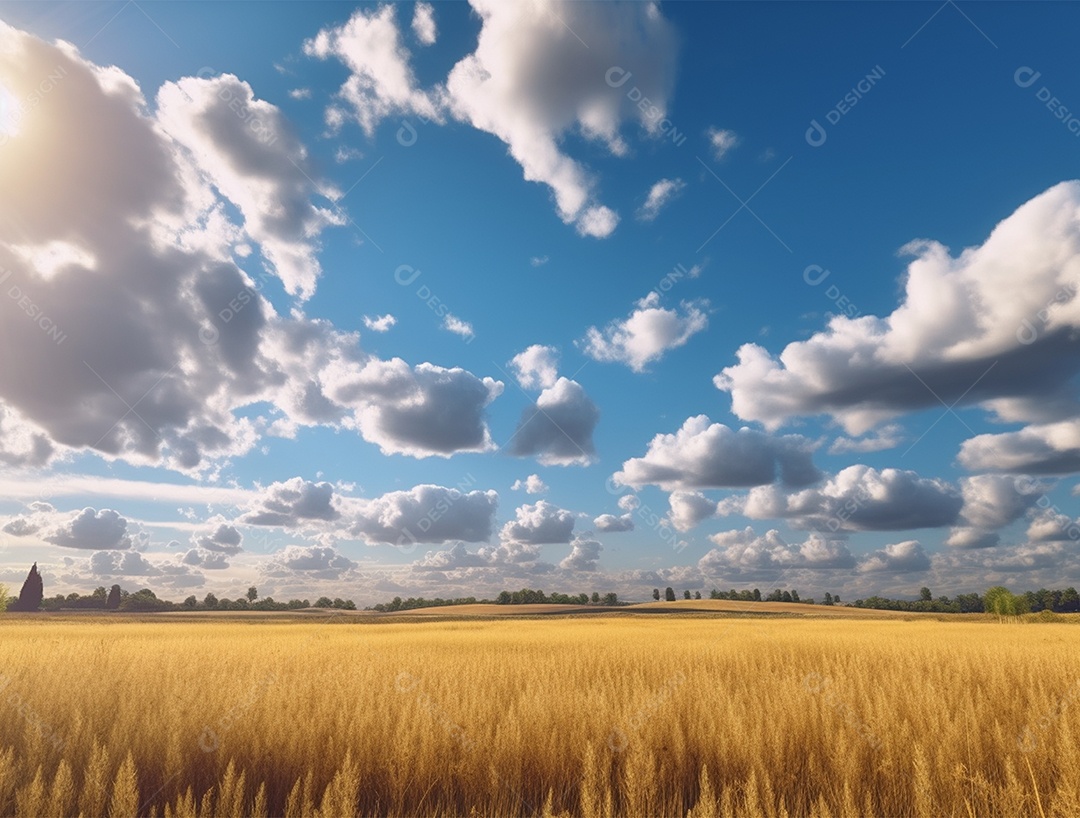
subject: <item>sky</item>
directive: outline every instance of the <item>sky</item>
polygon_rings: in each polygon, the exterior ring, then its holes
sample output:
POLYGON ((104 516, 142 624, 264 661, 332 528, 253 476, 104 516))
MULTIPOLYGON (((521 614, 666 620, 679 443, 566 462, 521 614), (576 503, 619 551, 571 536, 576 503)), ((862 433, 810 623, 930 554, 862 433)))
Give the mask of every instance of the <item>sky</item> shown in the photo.
POLYGON ((36 560, 49 596, 116 584, 170 598, 241 595, 250 584, 276 599, 346 596, 365 606, 398 596, 486 596, 521 587, 646 599, 654 589, 796 588, 804 596, 955 594, 1002 584, 1020 590, 1080 583, 1080 395, 1080 181, 1079 7, 1069 3, 626 3, 549 0, 378 4, 265 2, 118 2, 0 2, 0 579, 15 590, 36 560))

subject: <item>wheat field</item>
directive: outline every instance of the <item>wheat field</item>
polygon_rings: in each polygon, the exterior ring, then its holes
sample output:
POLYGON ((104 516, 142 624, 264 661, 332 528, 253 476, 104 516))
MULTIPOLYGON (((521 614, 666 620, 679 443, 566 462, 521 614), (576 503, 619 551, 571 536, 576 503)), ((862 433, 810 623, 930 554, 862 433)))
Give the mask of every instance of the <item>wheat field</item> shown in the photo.
POLYGON ((635 616, 457 621, 340 619, 332 624, 275 620, 135 621, 114 617, 0 618, 0 816, 245 816, 250 815, 551 816, 1074 816, 1080 814, 1080 628, 1065 624, 887 620, 862 621, 635 616))

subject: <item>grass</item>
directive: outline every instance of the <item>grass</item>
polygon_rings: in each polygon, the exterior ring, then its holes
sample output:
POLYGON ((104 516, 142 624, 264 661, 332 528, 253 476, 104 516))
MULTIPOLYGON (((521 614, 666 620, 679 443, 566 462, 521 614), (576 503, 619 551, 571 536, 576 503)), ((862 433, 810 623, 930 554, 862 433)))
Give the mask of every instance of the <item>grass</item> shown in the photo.
POLYGON ((1080 630, 1064 624, 1002 624, 980 621, 710 618, 618 615, 609 617, 444 621, 344 617, 329 625, 310 620, 135 620, 85 617, 0 617, 0 815, 170 816, 345 815, 819 816, 1080 815, 1080 630))

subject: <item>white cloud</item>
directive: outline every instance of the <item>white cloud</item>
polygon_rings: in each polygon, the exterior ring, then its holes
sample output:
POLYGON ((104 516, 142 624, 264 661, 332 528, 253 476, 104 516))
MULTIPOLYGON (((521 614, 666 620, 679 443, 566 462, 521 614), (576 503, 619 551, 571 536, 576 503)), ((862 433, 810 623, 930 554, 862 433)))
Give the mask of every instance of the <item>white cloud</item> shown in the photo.
POLYGON ((523 389, 548 389, 554 386, 558 378, 558 364, 559 354, 556 347, 534 344, 512 358, 509 365, 523 389))
POLYGON ((830 454, 867 453, 886 450, 897 447, 904 439, 905 435, 902 427, 898 424, 888 424, 868 435, 859 438, 839 437, 834 441, 828 450, 830 454))
POLYGON ((535 267, 539 267, 547 264, 550 259, 546 254, 542 256, 534 256, 530 258, 530 262, 531 266, 535 267))
POLYGON ((436 42, 437 34, 437 28, 434 16, 434 7, 428 2, 417 2, 415 7, 411 26, 414 34, 421 45, 428 46, 432 45, 436 42))
POLYGON ((334 487, 326 482, 314 483, 295 476, 288 481, 273 483, 265 490, 256 507, 240 518, 244 524, 292 528, 314 521, 335 521, 342 515, 334 501, 334 487))
POLYGON ((780 479, 786 486, 799 487, 816 482, 821 476, 812 461, 812 444, 805 438, 795 435, 778 437, 745 428, 736 432, 721 423, 711 423, 706 415, 687 418, 676 434, 659 434, 653 438, 644 457, 627 460, 614 476, 615 482, 638 489, 651 483, 667 491, 762 486, 780 479))
POLYGON ((779 570, 853 568, 857 562, 842 541, 830 540, 815 531, 801 544, 788 544, 776 530, 770 530, 763 536, 757 536, 751 527, 719 533, 709 537, 717 546, 700 559, 698 565, 701 571, 710 576, 739 578, 748 580, 770 576, 779 570))
POLYGON ((0 174, 21 195, 0 200, 0 263, 10 278, 67 336, 60 345, 31 320, 5 322, 8 342, 19 349, 24 366, 0 368, 0 463, 31 466, 84 449, 105 457, 203 475, 225 459, 251 451, 273 416, 276 430, 311 425, 354 428, 385 451, 421 457, 492 448, 483 410, 503 386, 461 370, 375 359, 359 350, 358 337, 304 316, 295 303, 311 295, 318 277, 318 235, 338 218, 315 203, 326 191, 315 182, 306 154, 276 107, 255 99, 249 86, 232 76, 167 83, 158 95, 158 119, 151 115, 136 83, 120 71, 87 64, 69 47, 55 47, 0 25, 0 78, 9 88, 28 89, 59 65, 66 77, 32 113, 37 138, 54 149, 39 152, 42 162, 15 162, 22 150, 0 151, 0 174), (295 298, 287 318, 260 294, 266 276, 276 274, 295 298), (253 244, 269 267, 257 281, 237 267, 236 258, 249 258, 253 244), (75 249, 44 275, 39 262, 58 241, 75 249))
POLYGON ((116 511, 109 509, 96 510, 88 507, 71 516, 44 536, 44 540, 55 545, 72 548, 97 550, 130 549, 133 543, 127 529, 128 521, 116 511))
POLYGON ((1037 474, 1066 474, 1080 471, 1080 420, 1068 420, 1047 424, 1032 424, 1018 431, 978 435, 963 442, 958 458, 959 463, 969 470, 1037 474))
POLYGON ((668 519, 677 531, 686 532, 695 528, 702 522, 717 515, 718 505, 716 501, 709 499, 699 492, 687 491, 674 491, 669 496, 669 503, 670 509, 668 519))
POLYGON ((416 486, 410 490, 390 492, 376 499, 349 499, 344 505, 350 535, 360 537, 369 543, 387 543, 406 546, 416 543, 441 543, 449 541, 484 542, 492 535, 498 499, 498 492, 475 490, 466 492, 453 488, 426 484, 416 486))
POLYGON ((564 136, 575 131, 602 143, 615 155, 624 155, 630 150, 618 132, 624 119, 637 118, 645 129, 655 132, 663 118, 674 76, 675 32, 653 4, 598 4, 545 0, 528 3, 507 3, 494 0, 471 0, 482 22, 477 49, 454 66, 447 81, 448 101, 454 116, 500 138, 520 165, 526 179, 550 186, 560 218, 586 236, 609 236, 618 222, 617 214, 596 202, 595 182, 586 169, 559 149, 564 136), (607 78, 612 67, 624 66, 632 75, 633 84, 656 105, 653 119, 635 107, 621 83, 622 73, 611 83, 607 78))
POLYGON ((596 530, 605 533, 613 533, 628 532, 634 530, 634 522, 631 514, 627 513, 622 515, 617 516, 610 514, 602 514, 594 519, 593 525, 596 530))
POLYGON ((573 541, 570 554, 559 563, 559 567, 566 570, 589 572, 595 572, 598 568, 599 553, 603 550, 602 544, 594 540, 577 539, 573 541))
POLYGON ((302 87, 304 88, 297 88, 289 90, 288 94, 291 99, 298 100, 306 100, 311 98, 312 93, 310 88, 302 87))
POLYGON ((523 490, 530 495, 546 493, 549 489, 546 483, 536 474, 531 474, 523 481, 519 479, 515 481, 511 488, 513 491, 523 490))
POLYGON ((737 134, 731 130, 721 129, 714 127, 710 127, 706 132, 713 155, 714 159, 718 161, 722 160, 739 142, 737 134))
POLYGON ((243 536, 235 527, 221 521, 214 529, 200 536, 195 536, 191 539, 200 552, 217 552, 221 554, 236 554, 243 550, 242 545, 243 536))
MULTIPOLYGON (((442 122, 441 106, 438 100, 439 90, 429 93, 419 88, 410 64, 411 54, 402 43, 394 4, 388 4, 368 9, 358 9, 344 26, 325 28, 303 45, 305 54, 321 59, 337 58, 352 71, 338 93, 352 117, 370 138, 380 122, 388 116, 415 114, 437 122, 442 122)), ((335 130, 345 115, 341 108, 333 107, 327 111, 328 124, 335 130)), ((434 19, 430 32, 434 36, 434 19)))
POLYGON ((743 497, 729 498, 719 503, 722 514, 740 513, 752 519, 789 519, 794 527, 833 533, 855 531, 897 531, 910 529, 943 527, 957 523, 964 500, 960 491, 947 481, 922 477, 913 471, 888 468, 881 470, 858 464, 843 469, 821 486, 786 492, 774 486, 756 487, 743 497))
POLYGON ((667 351, 684 345, 695 334, 707 328, 709 319, 703 309, 706 303, 682 302, 681 310, 661 308, 659 293, 652 292, 636 303, 636 308, 626 319, 613 321, 602 330, 591 326, 579 345, 586 354, 598 361, 624 363, 636 372, 643 372, 648 364, 661 358, 667 351))
POLYGON ((345 218, 337 209, 312 204, 313 193, 335 200, 340 194, 326 183, 318 187, 311 179, 318 177, 301 143, 295 138, 279 108, 256 98, 250 86, 232 74, 214 78, 186 78, 162 86, 157 95, 158 119, 165 131, 194 154, 200 169, 218 190, 238 208, 244 217, 243 230, 256 242, 289 293, 305 299, 314 294, 321 268, 316 257, 318 246, 310 239, 327 226, 345 224, 345 218))
POLYGON ((501 530, 501 540, 535 545, 551 543, 566 543, 570 542, 574 526, 574 514, 543 500, 532 505, 526 504, 515 509, 515 520, 507 522, 501 530))
POLYGON ((347 577, 358 565, 331 546, 309 546, 289 545, 274 554, 260 566, 263 574, 268 577, 277 578, 293 578, 333 580, 340 580, 347 577))
POLYGON ((654 183, 650 189, 645 202, 636 214, 641 221, 654 221, 659 214, 662 208, 675 199, 686 185, 681 178, 669 179, 664 178, 654 183))
POLYGON ((535 403, 524 410, 509 447, 510 454, 521 457, 535 456, 542 465, 587 465, 595 460, 595 448, 591 437, 599 419, 599 411, 578 382, 560 377, 554 385, 544 390, 535 403))
POLYGON ((859 573, 898 573, 923 572, 931 569, 931 561, 920 543, 914 539, 893 544, 889 544, 883 549, 872 552, 859 561, 858 569, 859 573))
MULTIPOLYGON (((840 422, 849 434, 860 435, 882 421, 911 411, 956 403, 980 404, 1004 421, 1044 424, 1074 418, 1080 408, 1070 385, 1080 368, 1080 299, 1073 298, 1080 278, 1080 182, 1063 182, 1031 200, 996 226, 982 246, 968 248, 954 258, 944 246, 931 241, 912 242, 904 249, 915 255, 904 278, 902 303, 886 318, 833 316, 825 330, 804 341, 789 344, 776 359, 755 343, 740 347, 738 364, 726 368, 714 379, 717 388, 731 393, 733 411, 741 418, 757 420, 774 429, 792 417, 826 414, 840 422)), ((997 438, 983 438, 966 444, 962 460, 970 468, 1072 470, 1077 461, 1071 449, 1048 445, 1038 428, 997 438)), ((826 287, 825 271, 808 269, 808 279, 826 287)))
POLYGON ((363 316, 363 323, 368 330, 379 333, 384 333, 397 324, 396 318, 391 313, 378 316, 363 316))
POLYGON ((448 331, 460 336, 470 341, 474 338, 475 334, 474 330, 471 324, 449 313, 444 316, 442 327, 448 331))

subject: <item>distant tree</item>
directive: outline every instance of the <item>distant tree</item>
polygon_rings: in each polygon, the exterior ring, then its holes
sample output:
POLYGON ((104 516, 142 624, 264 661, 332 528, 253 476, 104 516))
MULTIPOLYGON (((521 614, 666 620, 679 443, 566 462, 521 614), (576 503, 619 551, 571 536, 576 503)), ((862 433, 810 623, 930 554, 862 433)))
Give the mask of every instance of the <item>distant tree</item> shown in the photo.
POLYGON ((986 611, 994 614, 1001 620, 1014 618, 1030 610, 1027 599, 1022 595, 1015 595, 1002 586, 994 586, 986 591, 984 595, 984 602, 986 611))
MULTIPOLYGON (((327 597, 319 597, 315 604, 315 607, 320 608, 333 608, 333 601, 327 597)), ((401 601, 400 597, 396 597, 395 600, 399 605, 401 601)))
POLYGON ((204 607, 208 609, 216 609, 219 605, 219 599, 212 593, 207 593, 203 601, 204 607))
POLYGON ((796 603, 800 602, 800 598, 797 591, 793 589, 791 592, 792 602, 796 603))
POLYGON ((933 598, 931 590, 927 587, 923 586, 920 590, 920 600, 927 602, 932 601, 933 598))
POLYGON ((689 590, 685 590, 684 593, 683 598, 687 600, 691 599, 691 593, 689 590))
POLYGON ((44 597, 43 590, 43 583, 35 562, 30 570, 21 590, 19 597, 16 601, 8 605, 8 611, 36 612, 40 609, 44 597))
POLYGON ((767 596, 765 601, 770 602, 778 602, 782 600, 783 593, 781 589, 777 588, 767 596))
POLYGON ((99 586, 93 591, 92 598, 100 600, 103 604, 107 600, 107 596, 108 592, 104 586, 99 586))
POLYGON ((702 595, 700 591, 695 591, 694 596, 694 600, 698 600, 702 599, 702 595))
POLYGON ((10 599, 7 587, 0 583, 0 613, 6 611, 10 599))
POLYGON ((676 600, 675 592, 670 586, 665 589, 665 601, 672 602, 676 600))
POLYGON ((258 597, 258 592, 256 586, 250 586, 246 593, 246 597, 249 602, 254 602, 258 597))
POLYGON ((833 602, 838 605, 841 601, 841 597, 837 594, 833 594, 833 602))
POLYGON ((192 595, 184 600, 184 606, 188 608, 195 608, 198 604, 196 596, 192 595))
POLYGON ((600 597, 599 593, 594 591, 591 596, 591 602, 594 604, 600 604, 600 597))
POLYGON ((110 610, 114 610, 118 609, 122 598, 121 589, 118 584, 114 584, 109 591, 106 602, 106 609, 110 610))
POLYGON ((823 604, 827 606, 833 605, 834 600, 832 595, 829 591, 824 594, 823 604))
POLYGON ((614 606, 618 604, 618 600, 616 592, 607 592, 603 597, 603 604, 609 606, 614 606))
POLYGON ((496 602, 498 604, 511 604, 511 593, 505 590, 498 595, 496 602))
POLYGON ((785 590, 782 594, 782 598, 781 601, 789 603, 794 601, 791 593, 785 590))
POLYGON ((654 588, 652 594, 654 600, 659 601, 660 599, 660 592, 658 588, 654 588))
POLYGON ((752 592, 752 597, 753 601, 761 601, 762 598, 760 590, 758 588, 754 588, 752 592))

